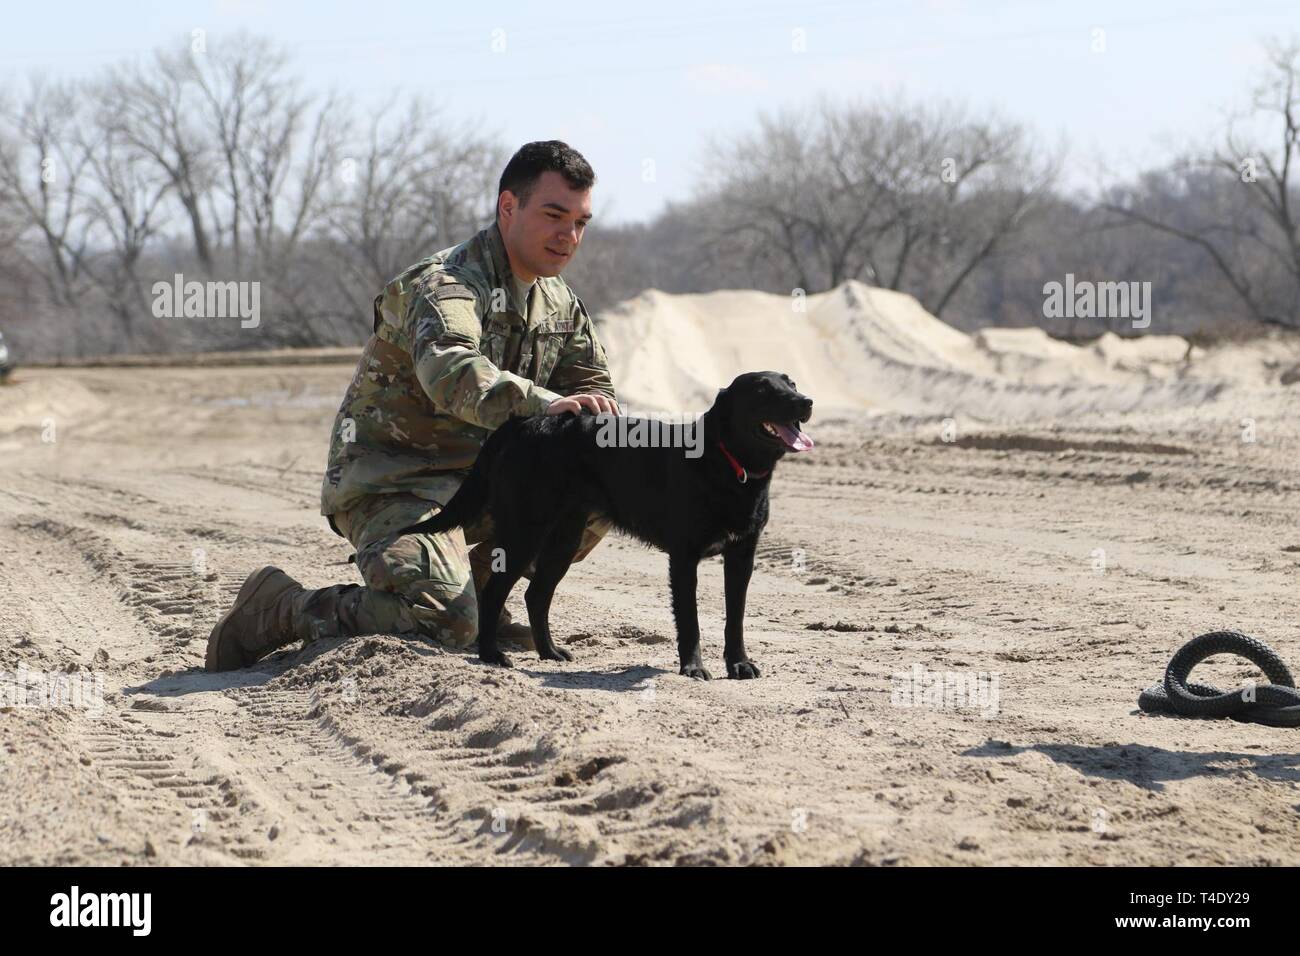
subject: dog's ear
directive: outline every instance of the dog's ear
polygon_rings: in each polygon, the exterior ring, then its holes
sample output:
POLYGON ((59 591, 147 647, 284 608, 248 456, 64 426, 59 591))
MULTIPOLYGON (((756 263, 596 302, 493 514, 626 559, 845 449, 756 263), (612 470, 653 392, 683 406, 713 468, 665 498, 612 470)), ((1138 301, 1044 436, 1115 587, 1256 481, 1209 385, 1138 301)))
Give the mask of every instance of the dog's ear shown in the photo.
POLYGON ((731 404, 731 398, 727 388, 723 388, 718 391, 713 404, 713 410, 719 413, 719 417, 725 420, 730 418, 731 404))

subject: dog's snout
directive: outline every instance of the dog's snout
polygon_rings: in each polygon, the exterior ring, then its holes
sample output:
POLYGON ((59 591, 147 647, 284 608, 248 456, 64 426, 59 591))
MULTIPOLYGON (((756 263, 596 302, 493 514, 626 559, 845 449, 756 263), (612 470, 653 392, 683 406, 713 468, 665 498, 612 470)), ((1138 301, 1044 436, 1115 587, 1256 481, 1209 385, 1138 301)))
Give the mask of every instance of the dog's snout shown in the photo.
POLYGON ((807 422, 811 416, 813 405, 813 400, 806 396, 801 396, 798 403, 801 410, 801 422, 807 422))

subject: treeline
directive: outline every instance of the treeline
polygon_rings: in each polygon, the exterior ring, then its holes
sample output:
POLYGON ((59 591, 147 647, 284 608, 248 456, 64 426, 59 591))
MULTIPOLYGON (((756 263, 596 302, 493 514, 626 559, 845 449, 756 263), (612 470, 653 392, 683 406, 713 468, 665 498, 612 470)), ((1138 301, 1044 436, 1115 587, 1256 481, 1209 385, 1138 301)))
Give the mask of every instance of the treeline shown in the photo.
MULTIPOLYGON (((365 116, 338 95, 308 93, 291 73, 286 57, 265 39, 242 35, 168 51, 76 83, 32 77, 24 88, 0 94, 0 327, 20 357, 58 358, 100 354, 350 344, 365 339, 372 296, 399 269, 490 222, 500 170, 513 147, 451 122, 417 98, 398 100, 377 116, 365 116), (255 327, 233 320, 159 318, 154 287, 178 274, 187 281, 258 282, 262 317, 255 327)), ((1246 107, 1211 145, 1125 184, 1080 196, 1060 188, 1061 155, 1042 148, 1020 125, 948 105, 820 101, 804 110, 761 116, 746 136, 713 144, 696 194, 645 224, 593 228, 567 277, 594 311, 651 287, 677 293, 739 288, 816 293, 850 279, 909 293, 954 326, 1039 325, 1071 337, 1130 327, 1124 316, 1045 318, 1043 285, 1061 279, 1150 282, 1154 303, 1151 330, 1220 335, 1237 328, 1300 327, 1300 189, 1300 44, 1270 44, 1268 65, 1246 107)))

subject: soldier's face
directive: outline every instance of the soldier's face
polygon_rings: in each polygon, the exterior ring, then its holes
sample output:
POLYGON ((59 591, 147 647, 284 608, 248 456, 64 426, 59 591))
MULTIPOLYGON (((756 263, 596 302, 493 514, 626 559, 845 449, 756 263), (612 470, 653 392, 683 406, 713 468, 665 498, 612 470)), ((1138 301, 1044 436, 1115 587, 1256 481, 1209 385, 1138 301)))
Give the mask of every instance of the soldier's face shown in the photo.
POLYGON ((539 179, 525 205, 521 205, 511 191, 502 192, 499 203, 500 227, 513 269, 521 280, 528 281, 537 276, 557 276, 571 262, 582 240, 585 228, 592 215, 591 189, 574 190, 558 172, 546 171, 539 179))

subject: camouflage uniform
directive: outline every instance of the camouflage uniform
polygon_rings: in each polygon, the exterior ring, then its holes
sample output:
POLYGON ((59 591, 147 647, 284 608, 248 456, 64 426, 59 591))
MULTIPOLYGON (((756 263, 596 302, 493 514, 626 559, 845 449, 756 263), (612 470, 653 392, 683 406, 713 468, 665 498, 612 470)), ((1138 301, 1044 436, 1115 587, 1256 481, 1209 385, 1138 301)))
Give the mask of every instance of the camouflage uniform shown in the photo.
MULTIPOLYGON (((539 414, 557 397, 582 392, 615 397, 606 359, 586 308, 561 277, 537 279, 525 301, 510 269, 501 234, 494 223, 467 241, 416 263, 390 282, 374 302, 374 328, 336 418, 322 491, 322 514, 356 549, 358 567, 366 586, 341 585, 319 591, 306 603, 316 619, 315 637, 367 633, 417 633, 458 648, 473 642, 477 634, 477 591, 490 571, 493 545, 490 520, 447 534, 399 535, 398 531, 437 513, 455 492, 490 432, 513 415, 539 414)), ((578 561, 594 547, 610 526, 603 518, 593 518, 584 537, 578 561)))

